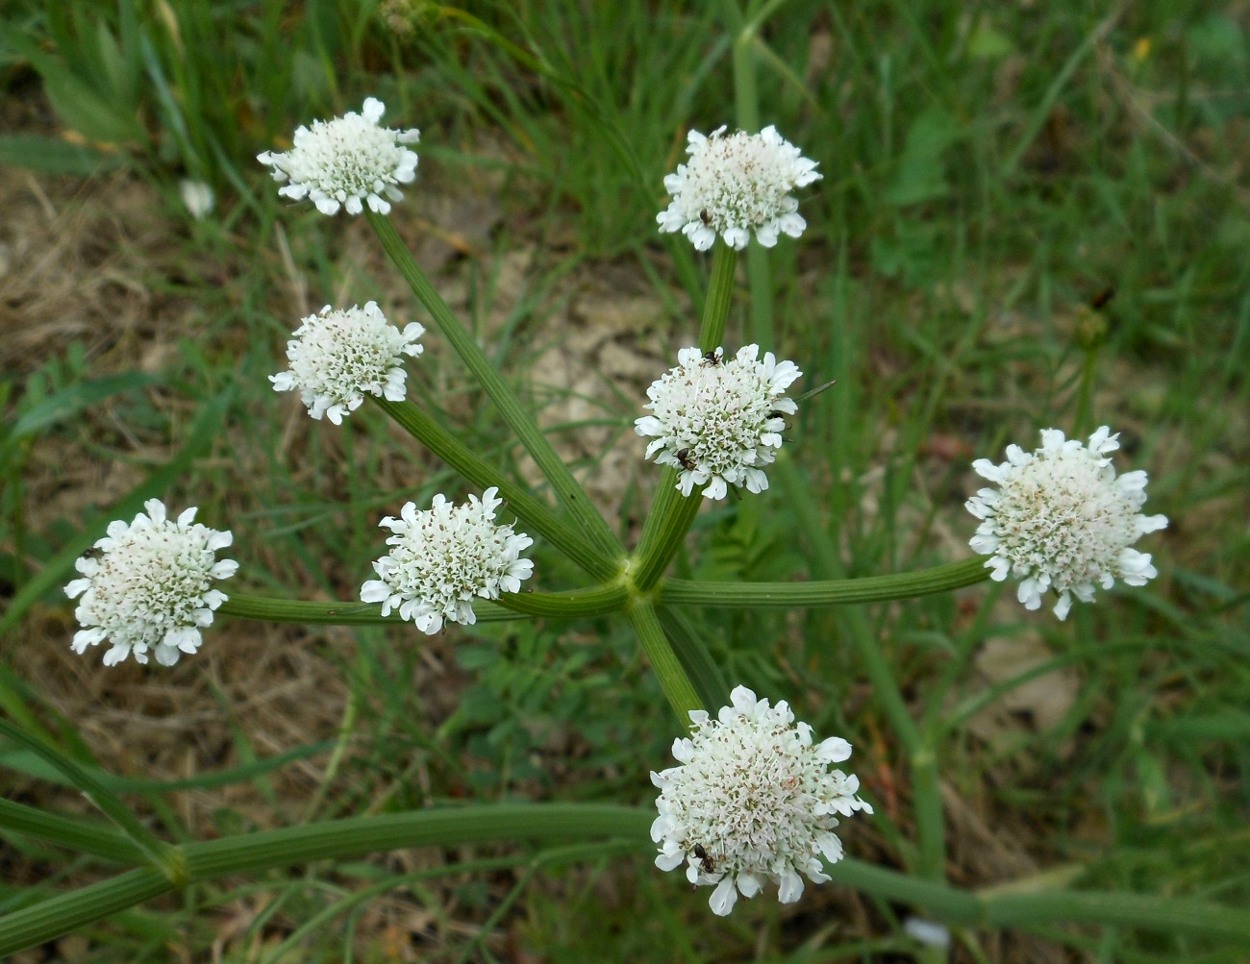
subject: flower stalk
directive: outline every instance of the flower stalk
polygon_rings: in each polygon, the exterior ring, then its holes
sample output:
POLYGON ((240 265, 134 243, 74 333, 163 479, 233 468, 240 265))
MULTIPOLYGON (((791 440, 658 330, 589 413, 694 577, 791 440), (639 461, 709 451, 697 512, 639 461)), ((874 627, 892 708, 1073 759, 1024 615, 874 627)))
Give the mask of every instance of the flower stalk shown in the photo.
MULTIPOLYGON (((699 495, 682 496, 677 487, 677 471, 668 467, 662 474, 655 500, 644 526, 631 576, 633 582, 642 592, 651 589, 660 578, 688 532, 701 503, 699 495)), ((698 345, 701 351, 712 351, 719 346, 723 336, 731 302, 737 253, 728 245, 718 244, 713 247, 711 275, 701 323, 698 345)))
MULTIPOLYGON (((185 867, 178 849, 158 839, 125 805, 107 786, 56 749, 30 736, 21 728, 0 718, 0 734, 27 748, 60 772, 89 800, 120 829, 133 846, 153 869, 172 884, 180 885, 185 882, 185 867)), ((121 848, 121 841, 105 846, 121 848)), ((15 811, 6 811, 11 815, 15 815, 15 811)))
POLYGON ((496 486, 504 499, 508 509, 519 517, 527 527, 545 538, 568 558, 597 580, 607 580, 619 575, 620 561, 583 537, 582 530, 561 519, 550 506, 517 482, 501 477, 499 470, 474 452, 419 406, 410 401, 394 402, 374 397, 373 401, 402 428, 466 479, 481 487, 496 486))
POLYGON ((683 726, 688 725, 690 712, 702 709, 703 704, 663 628, 654 604, 644 598, 637 598, 626 612, 635 630, 652 669, 659 681, 669 703, 683 726))
MULTIPOLYGON (((655 814, 650 809, 589 804, 506 804, 418 811, 336 820, 177 846, 187 869, 186 883, 196 883, 227 875, 257 872, 317 860, 348 858, 406 848, 509 840, 573 842, 596 838, 631 842, 639 854, 652 847, 646 831, 655 814)), ((834 883, 890 902, 926 908, 930 915, 947 923, 973 927, 1045 929, 1068 921, 1155 929, 1188 936, 1250 942, 1250 921, 1242 910, 1184 897, 1110 893, 1056 887, 1052 877, 1018 881, 978 891, 967 891, 847 857, 825 868, 834 883)), ((154 869, 142 868, 29 905, 0 918, 0 955, 12 954, 177 889, 180 885, 154 869)), ((71 836, 55 835, 49 821, 14 823, 16 803, 0 807, 0 823, 68 846, 87 833, 87 822, 71 836)), ((98 856, 123 858, 119 844, 118 853, 98 856)))
POLYGON ((990 575, 984 564, 983 556, 915 571, 879 576, 814 581, 798 583, 764 583, 688 580, 671 578, 664 581, 659 588, 659 599, 666 604, 708 606, 733 609, 792 608, 821 608, 914 598, 958 589, 988 580, 990 575))
POLYGON ((409 812, 342 819, 182 845, 173 849, 186 868, 185 879, 175 880, 150 869, 131 870, 114 878, 50 898, 0 918, 0 955, 8 955, 190 883, 329 859, 337 859, 423 846, 447 846, 496 841, 583 841, 592 837, 636 839, 640 850, 646 845, 650 814, 638 808, 591 804, 506 804, 409 812))
POLYGON ((546 477, 557 500, 584 530, 592 543, 607 557, 623 557, 623 549, 605 520, 590 502, 584 490, 551 446, 546 437, 478 345, 476 340, 458 321, 417 264, 390 220, 368 210, 366 216, 384 249, 451 345, 546 477))

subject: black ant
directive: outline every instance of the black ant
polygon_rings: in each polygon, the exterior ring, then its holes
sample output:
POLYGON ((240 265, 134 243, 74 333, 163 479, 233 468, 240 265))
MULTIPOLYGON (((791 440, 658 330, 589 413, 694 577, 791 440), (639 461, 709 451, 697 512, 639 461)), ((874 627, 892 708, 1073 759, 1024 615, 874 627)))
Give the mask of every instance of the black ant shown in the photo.
POLYGON ((710 350, 703 355, 703 362, 708 365, 715 366, 720 365, 723 357, 721 349, 710 350))
POLYGON ((715 873, 715 863, 713 859, 709 854, 702 844, 696 843, 693 848, 693 854, 699 860, 703 870, 709 874, 715 873))
POLYGON ((706 208, 702 209, 699 216, 701 221, 705 226, 710 225, 711 219, 710 214, 706 208))
POLYGON ((695 471, 697 464, 690 456, 688 447, 679 450, 675 453, 675 457, 680 465, 687 471, 695 471))

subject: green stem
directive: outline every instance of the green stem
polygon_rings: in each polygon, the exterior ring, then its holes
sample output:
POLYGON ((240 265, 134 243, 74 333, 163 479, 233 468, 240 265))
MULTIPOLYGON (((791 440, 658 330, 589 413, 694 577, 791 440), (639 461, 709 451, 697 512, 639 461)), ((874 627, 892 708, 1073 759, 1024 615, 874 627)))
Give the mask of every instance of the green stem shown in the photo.
POLYGON ((666 579, 659 589, 659 601, 671 605, 699 605, 720 608, 819 608, 912 598, 948 591, 976 584, 989 578, 991 571, 984 566, 984 556, 907 573, 847 579, 824 580, 801 583, 741 583, 666 579))
POLYGON ((622 547, 605 520, 590 502, 584 490, 550 445, 542 431, 486 356, 471 333, 462 326, 423 273, 389 219, 367 210, 365 216, 375 231, 384 249, 439 328, 548 480, 557 500, 585 531, 588 538, 609 558, 617 558, 623 555, 622 547))
MULTIPOLYGON (((331 821, 188 844, 177 849, 187 868, 185 883, 400 849, 493 841, 580 841, 597 837, 633 841, 639 852, 651 848, 646 831, 655 814, 651 809, 579 804, 507 804, 417 811, 331 821)), ((1085 922, 1156 930, 1168 933, 1250 941, 1250 918, 1240 909, 1185 898, 1064 890, 1062 885, 1080 875, 1081 867, 1057 876, 1052 873, 972 892, 958 890, 941 881, 921 879, 848 858, 827 868, 834 882, 891 902, 916 906, 945 922, 970 926, 1041 928, 1063 922, 1085 922)), ((146 867, 38 902, 0 918, 0 953, 5 955, 55 938, 104 917, 178 888, 180 883, 146 867)), ((16 814, 27 809, 11 803, 0 812, 14 816, 25 832, 38 833, 66 820, 54 817, 30 818, 16 814)), ((124 857, 126 845, 116 836, 116 850, 99 856, 124 857)))
MULTIPOLYGON (((683 496, 677 486, 678 473, 673 468, 665 468, 661 475, 657 496, 645 522, 635 562, 630 574, 632 581, 642 591, 647 591, 659 580, 690 528, 701 504, 702 496, 694 492, 689 496, 683 496)), ((698 344, 701 351, 711 351, 721 346, 732 296, 736 252, 718 240, 714 245, 710 281, 702 319, 698 344)))
POLYGON ((113 862, 131 865, 144 862, 145 854, 130 838, 109 828, 106 824, 48 813, 39 809, 0 798, 0 827, 46 840, 75 852, 99 857, 113 862))
POLYGON ((921 731, 919 738, 920 746, 911 752, 910 761, 918 850, 916 872, 921 878, 938 881, 944 880, 946 873, 946 854, 944 804, 941 795, 941 778, 939 761, 935 746, 937 735, 933 730, 921 731))
POLYGON ((1165 934, 1182 934, 1211 937, 1222 936, 1239 938, 1243 952, 1250 944, 1250 916, 1243 908, 1231 908, 1192 899, 1116 893, 1084 892, 1078 890, 1026 893, 1007 893, 983 896, 984 923, 996 927, 1036 928, 1061 921, 1094 923, 1106 926, 1123 926, 1146 929, 1165 934))
POLYGON ((129 871, 113 878, 60 894, 0 917, 0 955, 6 955, 49 941, 101 919, 177 889, 166 876, 149 867, 129 871))
POLYGON ((648 828, 655 815, 647 810, 606 805, 560 804, 548 805, 510 804, 494 806, 419 811, 347 819, 240 835, 217 840, 187 844, 176 849, 188 872, 177 883, 152 869, 135 870, 102 882, 52 897, 0 918, 0 956, 52 939, 183 885, 227 875, 258 872, 326 859, 337 859, 423 846, 440 846, 492 841, 576 841, 599 836, 638 839, 640 849, 649 845, 648 828))
MULTIPOLYGON (((262 621, 325 625, 369 625, 396 624, 404 622, 394 610, 389 616, 382 617, 379 604, 354 601, 307 601, 255 596, 232 591, 228 599, 218 610, 219 614, 262 621)), ((520 618, 516 613, 497 604, 483 600, 474 602, 474 611, 478 622, 505 622, 520 618)))
POLYGON ((32 737, 6 720, 0 719, 0 733, 29 749, 63 774, 86 798, 119 827, 152 866, 171 881, 181 883, 185 875, 185 869, 175 848, 159 839, 139 820, 106 785, 54 748, 32 737))
POLYGON ((539 593, 503 593, 499 599, 499 604, 515 612, 531 616, 562 618, 570 618, 602 615, 622 610, 628 602, 630 592, 622 581, 614 584, 553 594, 539 593))
POLYGON ((690 726, 689 711, 699 709, 711 710, 715 708, 704 705, 699 698, 691 681, 663 629, 654 606, 649 600, 640 599, 627 611, 653 671, 656 675, 667 698, 683 727, 690 726))
POLYGON ((1096 379, 1097 363, 1099 351, 1096 347, 1084 351, 1076 408, 1071 435, 1075 438, 1086 436, 1092 432, 1093 420, 1093 396, 1096 379))
MULTIPOLYGON (((620 579, 613 583, 552 593, 504 593, 496 604, 482 599, 473 601, 474 611, 478 622, 504 622, 532 616, 571 618, 602 615, 625 609, 630 591, 620 579)), ((301 601, 233 593, 217 612, 225 615, 262 621, 340 625, 376 625, 403 622, 397 612, 383 618, 379 604, 341 601, 301 601)))
POLYGON ((483 488, 497 486, 510 511, 515 512, 528 529, 542 536, 594 578, 602 580, 618 575, 620 551, 610 555, 588 542, 579 529, 560 519, 549 506, 520 484, 502 477, 498 469, 480 457, 412 401, 392 402, 370 396, 373 401, 406 431, 465 478, 483 488))
MULTIPOLYGON (((764 43, 760 38, 760 31, 776 5, 767 5, 761 9, 749 11, 748 16, 737 25, 734 37, 732 60, 736 121, 740 130, 757 133, 761 127, 758 77, 759 47, 764 43)), ((751 338, 764 351, 772 350, 776 344, 772 277, 768 250, 756 242, 746 246, 746 270, 750 295, 748 302, 751 338)))
POLYGON ((724 333, 733 295, 738 253, 718 238, 713 247, 707 298, 705 302, 698 343, 701 351, 707 352, 723 345, 724 333))
POLYGON ((697 490, 684 497, 677 486, 678 474, 672 467, 665 467, 661 473, 660 486, 653 505, 645 520, 636 560, 629 574, 632 582, 643 592, 649 591, 662 576, 673 556, 685 538, 701 505, 702 496, 697 490))
POLYGON ((709 708, 723 706, 731 689, 721 671, 721 662, 714 658, 702 635, 683 611, 669 606, 658 605, 657 614, 664 632, 693 686, 702 707, 709 708))
POLYGON ((496 841, 522 842, 577 841, 592 837, 647 836, 653 815, 639 808, 600 804, 508 804, 422 810, 344 819, 243 835, 233 838, 189 844, 184 847, 192 880, 204 880, 228 874, 247 873, 326 859, 341 859, 369 853, 426 846, 460 845, 496 841))

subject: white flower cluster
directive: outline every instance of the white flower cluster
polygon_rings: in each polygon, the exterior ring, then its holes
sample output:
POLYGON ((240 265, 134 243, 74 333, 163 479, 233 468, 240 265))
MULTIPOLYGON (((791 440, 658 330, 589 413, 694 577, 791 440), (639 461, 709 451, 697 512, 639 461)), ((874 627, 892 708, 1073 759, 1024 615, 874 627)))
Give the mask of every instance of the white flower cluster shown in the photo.
POLYGON ((212 624, 214 611, 229 597, 211 586, 214 581, 233 576, 239 564, 231 559, 216 560, 215 552, 232 544, 232 532, 214 530, 193 522, 197 508, 188 508, 173 521, 168 520, 166 507, 159 499, 145 501, 146 514, 138 513, 130 524, 119 520, 109 523, 106 536, 75 564, 81 576, 64 587, 69 598, 80 598, 75 615, 82 628, 75 634, 72 645, 77 654, 108 639, 113 647, 104 655, 103 664, 112 666, 132 654, 138 663, 148 663, 148 649, 152 649, 159 664, 173 666, 183 653, 195 653, 201 644, 201 629, 212 624))
POLYGON ((1059 597, 1053 611, 1062 621, 1070 610, 1073 595, 1085 603, 1093 600, 1096 584, 1108 590, 1117 579, 1138 587, 1157 575, 1150 556, 1130 547, 1140 536, 1167 527, 1164 515, 1144 516, 1138 511, 1145 501, 1146 472, 1138 470, 1118 477, 1107 454, 1119 448, 1118 438, 1104 425, 1091 435, 1087 446, 1054 428, 1041 431, 1042 446, 1030 454, 1013 444, 1006 449, 1007 461, 999 465, 982 458, 973 463, 974 470, 999 488, 982 488, 965 506, 981 523, 970 543, 974 550, 991 555, 986 564, 994 580, 1019 579, 1018 598, 1030 611, 1040 607, 1045 592, 1054 591, 1059 597))
POLYGON ((360 595, 364 602, 381 602, 383 616, 398 608, 401 618, 412 621, 426 634, 438 633, 445 621, 472 625, 476 619, 472 606, 473 598, 497 599, 501 592, 516 592, 533 571, 533 561, 519 556, 534 541, 524 533, 514 533, 511 525, 495 525, 495 510, 503 503, 492 486, 478 499, 471 495, 467 504, 453 505, 440 494, 434 496, 430 510, 418 511, 412 501, 403 505, 400 518, 385 517, 380 525, 394 532, 386 541, 392 550, 373 563, 378 579, 364 582, 360 595))
POLYGON ((422 353, 423 347, 415 342, 426 330, 417 322, 410 323, 401 331, 390 324, 375 302, 370 301, 361 307, 333 311, 328 304, 317 314, 304 318, 288 343, 286 351, 291 369, 268 377, 277 391, 298 390, 312 417, 319 420, 325 415, 334 424, 341 424, 342 418, 360 406, 366 393, 399 402, 405 398, 406 373, 402 365, 404 355, 416 357, 422 353))
POLYGON ((785 391, 802 373, 791 360, 777 362, 771 352, 758 359, 758 345, 747 345, 727 360, 721 348, 703 354, 696 348, 683 348, 678 355, 679 364, 647 388, 653 414, 637 418, 634 429, 640 436, 652 437, 645 454, 660 464, 682 469, 677 488, 687 497, 695 485, 706 486, 701 494, 714 499, 725 498, 728 485, 743 485, 754 494, 768 488, 768 479, 760 467, 773 463, 786 424, 783 417, 798 410, 795 401, 784 396, 785 391))
POLYGON ((829 880, 821 861, 836 862, 844 856, 840 839, 832 832, 839 822, 835 814, 873 813, 871 806, 858 798, 859 779, 828 767, 849 759, 852 745, 836 736, 814 745, 810 725, 795 721, 787 702, 781 701, 774 707, 743 685, 732 690, 731 705, 721 708, 714 723, 705 711, 692 711, 693 736, 675 740, 672 753, 681 765, 650 775, 661 792, 650 836, 661 846, 655 864, 666 872, 686 863, 686 877, 692 884, 714 886, 709 906, 719 916, 730 914, 739 894, 748 899, 758 893, 768 878, 777 881, 781 903, 797 901, 805 888, 801 873, 815 884, 829 880))
POLYGON ((342 206, 351 215, 361 214, 365 202, 374 213, 387 214, 391 207, 389 201, 400 201, 404 197, 395 185, 414 181, 419 155, 401 145, 418 143, 419 131, 415 129, 403 131, 379 127, 378 123, 385 109, 382 102, 374 98, 367 98, 359 115, 353 111, 329 121, 315 121, 311 129, 301 126, 295 132, 292 150, 285 152, 263 152, 256 158, 270 168, 274 180, 284 185, 278 194, 298 200, 308 197, 322 214, 335 215, 342 206))
POLYGON ((758 242, 767 248, 776 245, 779 232, 798 238, 806 227, 806 221, 797 213, 798 201, 788 192, 822 178, 815 170, 816 162, 802 156, 798 148, 783 139, 771 125, 755 136, 740 131, 725 137, 723 126, 707 137, 695 131, 688 132, 688 162, 664 178, 664 185, 672 199, 668 208, 656 216, 662 232, 683 231, 700 252, 711 248, 718 234, 734 249, 744 249, 753 229, 758 242))

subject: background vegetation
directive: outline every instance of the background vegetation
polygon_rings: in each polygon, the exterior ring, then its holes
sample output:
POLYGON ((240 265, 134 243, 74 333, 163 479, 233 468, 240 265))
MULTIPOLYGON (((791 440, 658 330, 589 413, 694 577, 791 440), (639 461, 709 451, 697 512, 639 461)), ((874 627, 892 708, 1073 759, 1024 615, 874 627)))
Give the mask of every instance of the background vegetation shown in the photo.
MULTIPOLYGON (((6 595, 0 695, 5 714, 104 772, 158 831, 174 841, 457 800, 652 800, 647 771, 667 766, 674 723, 627 630, 607 622, 490 624, 429 639, 402 629, 301 629, 221 621, 200 654, 168 672, 71 655, 72 607, 61 591, 78 553, 152 494, 235 533, 240 586, 309 598, 353 599, 379 548, 378 517, 460 483, 367 409, 333 431, 269 385, 291 328, 323 304, 377 299, 394 319, 415 306, 362 224, 284 209, 255 153, 285 144, 295 126, 382 98, 391 126, 422 128, 421 169, 394 220, 427 269, 534 403, 619 530, 634 540, 655 483, 631 429, 646 386, 694 334, 706 259, 654 230, 664 176, 683 156, 685 131, 735 123, 732 57, 756 56, 762 118, 818 161, 825 178, 803 195, 808 234, 771 252, 776 350, 806 371, 799 389, 838 380, 803 407, 787 450, 819 516, 784 498, 708 506, 678 567, 703 578, 794 579, 892 572, 964 557, 974 523, 961 504, 979 485, 968 466, 1051 425, 1082 434, 1104 422, 1122 433, 1121 468, 1150 471, 1149 510, 1172 520, 1148 545, 1162 574, 1149 588, 1113 593, 1060 624, 986 588, 852 613, 690 612, 732 679, 793 703, 819 734, 845 734, 878 817, 846 827, 848 851, 892 867, 914 858, 908 771, 846 637, 866 625, 893 659, 917 718, 940 720, 951 881, 970 888, 1050 874, 1126 892, 1250 902, 1250 687, 1248 473, 1250 51, 1244 3, 952 3, 947 2, 779 3, 754 41, 736 47, 722 3, 536 1, 524 4, 88 2, 10 2, 0 16, 0 402, 0 591, 6 595), (1090 414, 1078 413, 1081 336, 1105 324, 1090 414), (211 184, 217 208, 198 221, 181 205, 180 180, 211 184)), ((231 960, 893 960, 911 953, 899 926, 910 910, 826 886, 790 908, 759 898, 718 921, 677 876, 656 873, 647 854, 467 847, 224 880, 137 908, 26 959, 203 960, 207 947, 231 960)), ((1082 927, 1042 934, 958 934, 961 960, 1235 960, 1245 950, 1127 929, 1082 927)), ((438 400, 490 458, 529 479, 533 473, 446 353, 431 345, 410 374, 410 395, 438 400)), ((7 834, 0 911, 103 876, 100 867, 7 834)), ((73 814, 88 806, 27 752, 0 745, 6 797, 73 814)), ((539 553, 543 588, 571 586, 576 574, 539 553)), ((727 339, 737 345, 756 328, 744 303, 727 339)))

